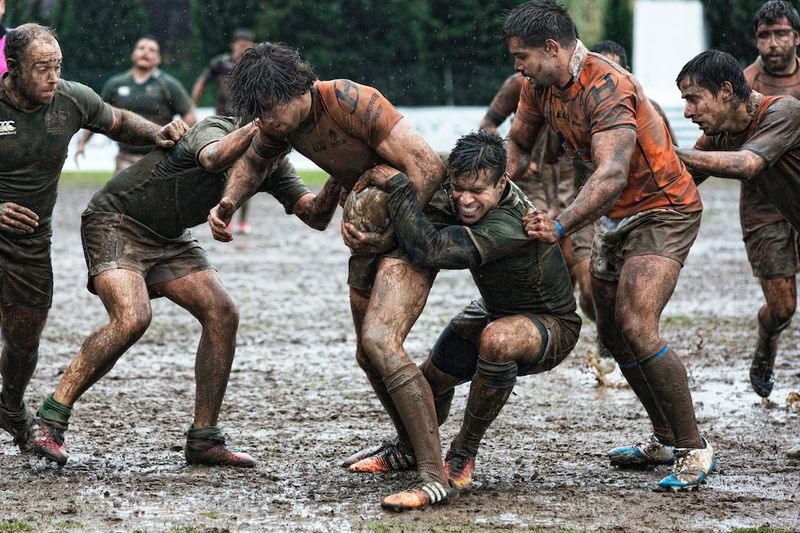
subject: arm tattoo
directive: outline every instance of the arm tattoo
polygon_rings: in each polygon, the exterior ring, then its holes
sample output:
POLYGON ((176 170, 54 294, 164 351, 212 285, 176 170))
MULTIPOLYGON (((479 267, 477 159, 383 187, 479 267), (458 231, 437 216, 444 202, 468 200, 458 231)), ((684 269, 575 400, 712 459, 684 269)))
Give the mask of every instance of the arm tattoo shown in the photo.
POLYGON ((127 144, 140 145, 146 145, 155 144, 156 135, 161 128, 161 126, 149 121, 138 115, 129 111, 117 108, 113 108, 113 123, 111 129, 107 132, 107 136, 113 140, 127 144))

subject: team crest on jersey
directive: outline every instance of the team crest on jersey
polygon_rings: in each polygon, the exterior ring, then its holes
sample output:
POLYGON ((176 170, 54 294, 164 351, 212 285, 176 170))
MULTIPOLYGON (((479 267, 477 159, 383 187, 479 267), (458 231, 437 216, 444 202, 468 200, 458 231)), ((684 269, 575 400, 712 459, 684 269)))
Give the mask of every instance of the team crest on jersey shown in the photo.
POLYGON ((127 86, 123 85, 123 86, 118 87, 117 92, 119 96, 126 97, 130 95, 131 94, 131 90, 129 86, 127 86))
POLYGON ((4 121, 0 120, 0 136, 12 135, 16 135, 16 128, 15 121, 4 121))
POLYGON ((61 110, 55 110, 47 113, 45 116, 45 121, 46 131, 49 133, 62 133, 65 129, 68 117, 68 112, 61 110))

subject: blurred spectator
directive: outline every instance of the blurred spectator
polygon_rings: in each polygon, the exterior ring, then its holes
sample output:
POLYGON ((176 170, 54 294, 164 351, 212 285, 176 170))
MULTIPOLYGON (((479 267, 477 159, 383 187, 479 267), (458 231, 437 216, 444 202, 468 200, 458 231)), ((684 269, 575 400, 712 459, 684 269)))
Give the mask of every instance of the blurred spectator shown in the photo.
MULTIPOLYGON (((195 108, 187 92, 178 80, 158 69, 161 63, 160 48, 158 41, 154 37, 146 36, 138 40, 131 55, 132 69, 108 79, 101 92, 103 100, 116 107, 132 111, 158 124, 167 124, 177 113, 190 127, 196 123, 195 108)), ((115 174, 120 172, 143 157, 151 150, 152 146, 135 146, 119 143, 119 152, 117 157, 115 174)), ((86 131, 78 144, 75 157, 83 155, 86 144, 94 133, 86 131)))
MULTIPOLYGON (((217 115, 231 115, 232 111, 227 106, 229 77, 239 59, 246 50, 254 46, 254 35, 250 30, 241 28, 234 31, 232 36, 230 53, 225 53, 218 55, 211 59, 208 65, 194 83, 191 93, 194 104, 198 105, 209 82, 216 82, 215 110, 217 115)), ((237 232, 241 234, 248 234, 252 229, 247 221, 248 201, 239 208, 239 220, 237 232)))

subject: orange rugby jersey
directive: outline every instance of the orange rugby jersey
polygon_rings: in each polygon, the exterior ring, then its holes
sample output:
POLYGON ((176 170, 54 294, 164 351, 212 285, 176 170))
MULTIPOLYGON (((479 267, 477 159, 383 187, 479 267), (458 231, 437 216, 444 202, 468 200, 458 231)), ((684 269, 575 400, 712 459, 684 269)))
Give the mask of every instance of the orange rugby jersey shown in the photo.
POLYGON ((350 190, 364 171, 378 164, 387 163, 376 153, 375 148, 387 137, 395 125, 402 119, 402 114, 377 90, 345 79, 327 81, 319 81, 311 88, 312 106, 310 117, 284 140, 259 135, 258 152, 269 153, 279 152, 286 140, 294 148, 336 179, 346 190, 350 190))
POLYGON ((591 144, 593 134, 618 128, 631 128, 637 131, 636 146, 630 162, 627 185, 607 215, 612 218, 621 218, 650 209, 668 208, 683 212, 694 212, 702 210, 702 202, 692 177, 676 154, 666 125, 646 96, 638 82, 631 74, 598 54, 588 52, 579 44, 576 54, 585 54, 577 78, 563 88, 551 87, 536 89, 530 81, 524 84, 510 136, 521 145, 528 145, 533 134, 546 122, 557 134, 567 156, 577 163, 577 169, 585 169, 590 174, 593 168, 591 161, 591 144))

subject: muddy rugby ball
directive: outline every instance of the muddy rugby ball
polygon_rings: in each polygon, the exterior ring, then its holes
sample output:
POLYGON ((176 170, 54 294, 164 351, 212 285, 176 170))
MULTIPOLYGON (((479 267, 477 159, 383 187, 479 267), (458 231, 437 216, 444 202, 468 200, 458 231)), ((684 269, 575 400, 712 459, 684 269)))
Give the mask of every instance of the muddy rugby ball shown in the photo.
POLYGON ((343 220, 351 224, 360 232, 368 232, 381 233, 387 229, 390 223, 387 193, 373 186, 369 186, 358 192, 351 192, 347 198, 343 210, 343 220))

